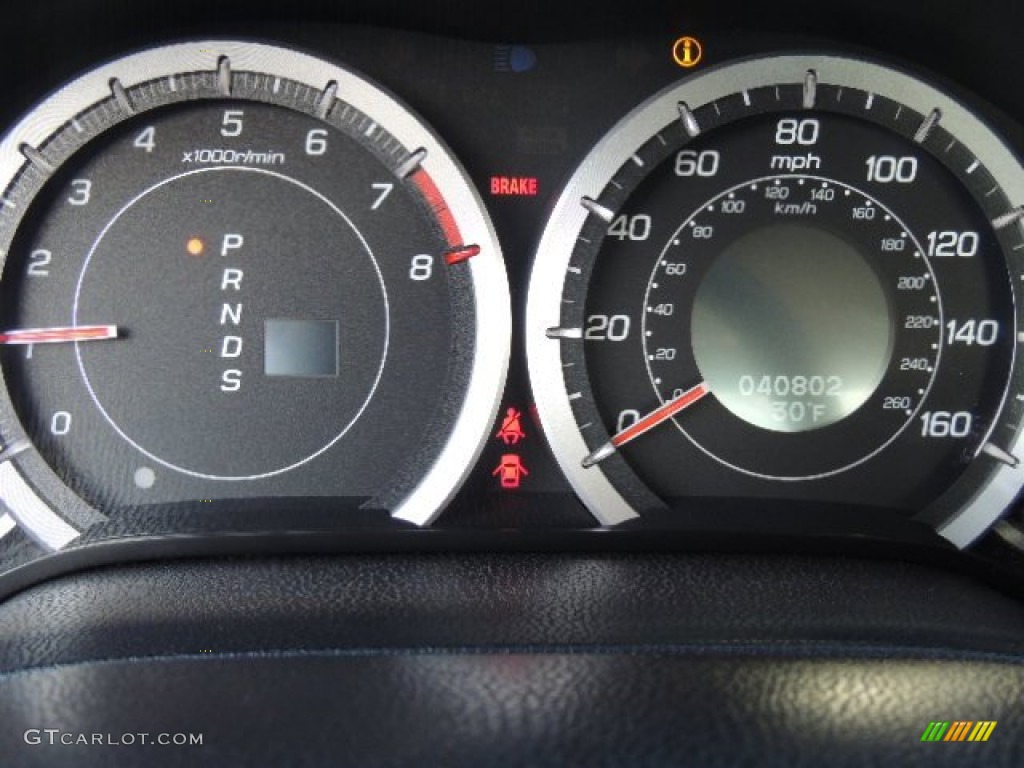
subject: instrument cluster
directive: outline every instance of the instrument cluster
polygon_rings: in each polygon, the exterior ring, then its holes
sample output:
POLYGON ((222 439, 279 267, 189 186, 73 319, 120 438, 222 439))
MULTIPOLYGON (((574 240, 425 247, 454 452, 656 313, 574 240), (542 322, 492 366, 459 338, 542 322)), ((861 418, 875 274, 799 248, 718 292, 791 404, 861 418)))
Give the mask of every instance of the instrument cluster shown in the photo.
POLYGON ((1013 540, 1016 497, 1024 484, 1019 296, 1024 275, 1024 174, 1019 114, 1011 104, 992 106, 947 74, 913 67, 889 52, 806 38, 790 40, 675 27, 650 34, 517 43, 471 40, 375 27, 346 26, 183 39, 144 46, 84 71, 5 127, 0 152, 0 568, 16 579, 34 563, 159 552, 342 549, 751 545, 808 547, 862 541, 954 552, 986 539, 1013 540))

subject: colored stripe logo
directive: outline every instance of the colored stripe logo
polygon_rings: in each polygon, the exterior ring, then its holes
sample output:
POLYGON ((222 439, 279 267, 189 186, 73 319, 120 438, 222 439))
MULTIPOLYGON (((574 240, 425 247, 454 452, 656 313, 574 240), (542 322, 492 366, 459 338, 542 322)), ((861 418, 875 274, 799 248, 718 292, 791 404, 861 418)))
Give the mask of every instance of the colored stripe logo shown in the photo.
POLYGON ((976 742, 988 741, 998 721, 931 721, 919 740, 923 742, 936 742, 940 741, 955 742, 971 741, 976 742))

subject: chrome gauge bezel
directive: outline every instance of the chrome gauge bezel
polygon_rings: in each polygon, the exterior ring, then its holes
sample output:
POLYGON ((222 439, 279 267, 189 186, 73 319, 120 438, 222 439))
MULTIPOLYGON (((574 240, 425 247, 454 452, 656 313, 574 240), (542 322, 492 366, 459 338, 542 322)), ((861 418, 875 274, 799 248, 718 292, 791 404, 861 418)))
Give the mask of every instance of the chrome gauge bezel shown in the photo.
MULTIPOLYGON (((687 104, 690 114, 727 96, 774 85, 803 86, 813 105, 814 88, 819 84, 853 88, 890 99, 926 117, 938 109, 943 127, 974 154, 1014 206, 1024 203, 1024 171, 1011 150, 979 117, 952 96, 910 74, 860 59, 839 56, 802 54, 760 57, 720 66, 688 78, 652 96, 615 125, 580 164, 562 192, 541 238, 530 283, 526 316, 526 343, 529 369, 541 422, 559 464, 581 499, 603 525, 615 525, 637 516, 637 510, 598 467, 583 467, 581 459, 590 453, 573 412, 571 400, 581 395, 566 390, 561 338, 551 338, 548 331, 561 325, 562 306, 570 271, 580 271, 570 263, 585 224, 593 211, 581 205, 582 198, 597 200, 618 172, 644 144, 681 118, 679 103, 687 104)), ((950 518, 937 526, 937 532, 958 547, 965 547, 987 529, 1010 505, 1024 483, 1024 465, 1001 462, 992 472, 987 483, 950 518)), ((1021 430, 1016 427, 1006 448, 1009 454, 1019 455, 1022 440, 1021 430)), ((1016 350, 1009 381, 1019 379, 1016 350)), ((1005 391, 999 413, 1008 410, 1005 391)), ((1021 325, 1014 306, 1014 323, 1021 325)), ((1013 279, 1015 297, 1019 280, 1013 279)))
MULTIPOLYGON (((102 101, 117 97, 118 90, 194 72, 257 72, 304 84, 318 91, 336 87, 337 96, 383 126, 408 152, 425 149, 420 166, 433 180, 465 241, 481 246, 480 255, 467 262, 474 292, 473 362, 452 422, 453 426, 428 469, 402 498, 390 506, 393 517, 419 525, 429 524, 461 486, 481 452, 498 408, 508 367, 511 327, 508 283, 500 247, 480 197, 466 173, 432 129, 386 91, 352 70, 297 51, 269 44, 216 40, 199 40, 153 48, 107 63, 66 85, 41 102, 9 132, 0 144, 0 193, 9 188, 51 137, 75 122, 76 117, 102 101)), ((59 550, 76 539, 84 526, 82 520, 69 520, 58 500, 45 501, 16 466, 21 457, 15 456, 10 443, 23 440, 14 425, 5 425, 6 456, 0 456, 0 500, 27 534, 47 550, 59 550)), ((99 510, 86 509, 86 518, 103 519, 99 510)), ((134 113, 128 109, 122 119, 129 119, 134 113)), ((1 517, 0 528, 8 528, 1 517)))

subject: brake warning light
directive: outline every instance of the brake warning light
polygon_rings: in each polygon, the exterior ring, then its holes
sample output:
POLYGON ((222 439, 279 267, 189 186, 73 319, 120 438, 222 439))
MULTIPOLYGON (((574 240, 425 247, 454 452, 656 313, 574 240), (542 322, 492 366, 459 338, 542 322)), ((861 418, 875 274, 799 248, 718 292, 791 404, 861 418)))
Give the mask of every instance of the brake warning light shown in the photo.
POLYGON ((490 177, 490 191, 492 196, 536 196, 538 192, 538 178, 530 176, 511 176, 498 175, 490 177))

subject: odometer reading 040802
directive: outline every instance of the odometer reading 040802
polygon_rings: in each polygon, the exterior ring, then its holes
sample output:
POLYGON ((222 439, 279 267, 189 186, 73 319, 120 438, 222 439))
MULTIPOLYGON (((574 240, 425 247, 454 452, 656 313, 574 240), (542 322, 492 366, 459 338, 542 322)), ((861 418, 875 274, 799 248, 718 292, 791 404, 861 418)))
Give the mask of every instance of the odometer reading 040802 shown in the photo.
POLYGON ((1012 265, 1023 245, 1018 210, 1022 181, 1019 163, 981 122, 949 98, 901 73, 854 60, 793 56, 731 65, 667 90, 633 112, 599 145, 573 178, 545 235, 530 291, 531 364, 541 410, 561 462, 590 508, 606 523, 627 519, 653 496, 676 505, 697 498, 805 500, 904 511, 947 526, 949 537, 964 543, 1009 503, 1017 470, 1016 318, 1012 265))

